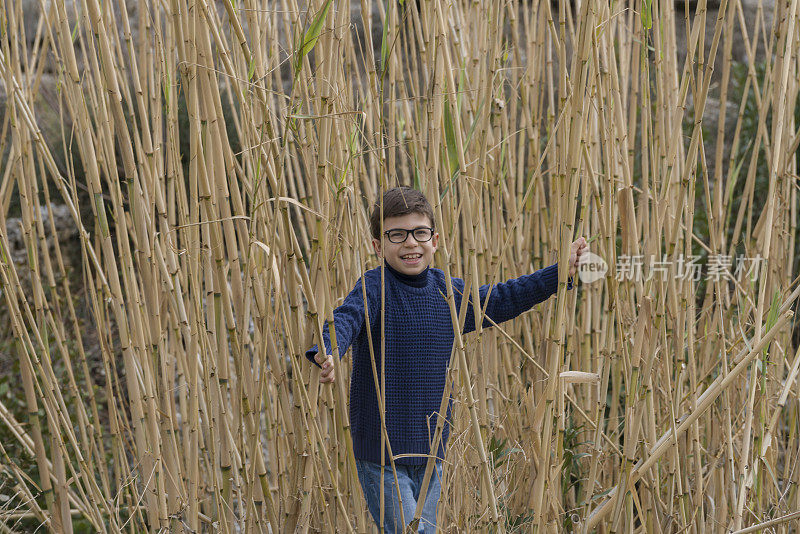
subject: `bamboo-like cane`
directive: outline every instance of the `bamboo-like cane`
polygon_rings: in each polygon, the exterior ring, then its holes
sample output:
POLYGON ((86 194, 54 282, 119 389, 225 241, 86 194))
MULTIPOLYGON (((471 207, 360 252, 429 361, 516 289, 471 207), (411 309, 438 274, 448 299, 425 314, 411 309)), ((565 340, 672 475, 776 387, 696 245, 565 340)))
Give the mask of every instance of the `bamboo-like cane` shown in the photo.
MULTIPOLYGON (((211 2, 204 0, 43 4, 33 27, 28 2, 4 0, 0 74, 5 103, 0 137, 0 320, 20 376, 0 377, 14 399, 0 398, 0 488, 14 487, 10 505, 0 501, 0 524, 68 532, 82 520, 98 531, 366 531, 370 526, 355 468, 347 411, 350 357, 330 330, 339 361, 334 389, 322 385, 303 354, 363 271, 380 265, 370 246, 369 209, 388 186, 413 184, 429 195, 443 243, 433 266, 464 279, 469 292, 560 262, 556 297, 505 324, 483 329, 483 310, 476 309, 477 333, 455 338, 452 367, 460 379, 444 392, 440 412, 455 398, 439 508, 441 530, 513 529, 714 532, 720 525, 786 528, 798 504, 797 350, 787 316, 796 299, 797 197, 797 2, 677 5, 647 0, 477 3, 466 0, 406 2, 211 2), (595 281, 565 290, 568 245, 582 234, 609 269, 595 281), (735 270, 694 282, 685 260, 699 250, 708 269, 724 256, 769 259, 756 278, 735 270), (754 356, 765 339, 772 339, 768 353, 754 356)), ((466 309, 451 309, 451 320, 458 335, 466 309)), ((431 437, 436 448, 445 424, 442 416, 431 437)), ((427 462, 421 497, 435 474, 427 462)))

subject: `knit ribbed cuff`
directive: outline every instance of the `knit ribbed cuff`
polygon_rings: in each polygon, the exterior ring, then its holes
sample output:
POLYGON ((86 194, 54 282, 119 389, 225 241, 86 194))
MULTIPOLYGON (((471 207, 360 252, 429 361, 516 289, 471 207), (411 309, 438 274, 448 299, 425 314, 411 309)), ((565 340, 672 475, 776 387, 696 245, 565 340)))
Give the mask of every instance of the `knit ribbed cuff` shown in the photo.
MULTIPOLYGON (((558 282, 558 262, 541 270, 542 272, 542 277, 551 294, 555 294, 557 292, 558 282)), ((573 289, 574 285, 573 277, 569 276, 567 283, 567 290, 573 289)))
POLYGON ((542 280, 546 289, 547 293, 551 295, 557 293, 558 281, 558 264, 556 263, 552 265, 547 267, 540 270, 542 280))
POLYGON ((305 354, 306 358, 310 361, 315 365, 321 369, 321 365, 319 364, 315 361, 315 357, 318 352, 318 346, 314 345, 312 348, 307 350, 305 354))

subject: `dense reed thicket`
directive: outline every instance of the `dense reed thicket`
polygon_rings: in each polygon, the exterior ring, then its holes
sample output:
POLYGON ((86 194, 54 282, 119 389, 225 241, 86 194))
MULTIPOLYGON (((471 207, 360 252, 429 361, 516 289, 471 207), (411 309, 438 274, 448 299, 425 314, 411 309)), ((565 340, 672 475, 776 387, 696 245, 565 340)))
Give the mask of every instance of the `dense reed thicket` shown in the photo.
POLYGON ((5 99, 0 177, 0 287, 8 336, 1 344, 19 361, 13 387, 25 410, 0 405, 0 523, 0 533, 44 528, 56 532, 367 532, 372 528, 356 477, 348 428, 348 354, 332 387, 318 385, 318 370, 302 357, 360 274, 379 264, 369 247, 368 210, 381 191, 398 184, 418 186, 432 201, 442 242, 435 265, 465 279, 470 291, 567 259, 569 243, 582 234, 609 270, 569 292, 563 267, 557 295, 516 320, 455 339, 451 368, 456 401, 439 514, 444 531, 722 532, 771 521, 776 532, 796 531, 800 497, 800 345, 792 335, 797 284, 798 0, 780 0, 746 17, 741 0, 721 0, 716 18, 707 15, 706 0, 690 6, 661 0, 500 1, 432 0, 338 2, 210 0, 43 2, 35 35, 26 34, 22 1, 3 0, 0 68, 5 99), (56 140, 43 135, 36 118, 44 104, 58 109, 61 132, 56 140), (77 238, 64 241, 48 212, 66 204, 77 238), (6 220, 16 215, 27 254, 13 262, 6 220), (47 75, 57 78, 56 96, 45 103, 39 89, 47 75), (744 43, 747 63, 733 62, 732 47, 744 43))

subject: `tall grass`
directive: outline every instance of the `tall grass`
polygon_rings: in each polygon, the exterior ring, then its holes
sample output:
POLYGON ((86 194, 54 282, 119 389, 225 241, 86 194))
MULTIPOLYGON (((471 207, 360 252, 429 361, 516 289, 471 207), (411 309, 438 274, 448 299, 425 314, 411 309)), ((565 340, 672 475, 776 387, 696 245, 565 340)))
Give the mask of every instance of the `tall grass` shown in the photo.
MULTIPOLYGON (((318 385, 318 370, 302 357, 360 274, 378 264, 369 244, 368 212, 381 191, 398 184, 417 186, 432 200, 442 241, 435 266, 464 279, 471 292, 559 261, 558 295, 514 321, 456 339, 450 370, 456 402, 438 519, 445 531, 721 532, 761 524, 785 533, 797 528, 800 346, 792 335, 796 280, 797 191, 798 1, 778 1, 750 21, 740 0, 721 0, 717 18, 708 15, 706 0, 691 6, 662 1, 486 2, 431 0, 380 3, 362 0, 359 11, 334 0, 113 2, 43 3, 35 36, 26 35, 22 1, 4 0, 0 69, 6 100, 1 143, 7 153, 0 176, 0 286, 20 371, 15 393, 24 401, 25 413, 0 405, 0 425, 14 440, 0 445, 0 529, 14 531, 38 524, 51 531, 367 532, 372 528, 355 473, 347 410, 350 357, 345 353, 333 387, 318 385), (582 234, 610 267, 604 279, 567 291, 568 245, 582 234), (55 77, 61 138, 47 139, 37 123, 47 77, 55 77), (64 242, 44 208, 67 205, 79 238, 64 242), (14 263, 6 223, 16 204, 27 256, 14 263), (746 76, 736 77, 731 45, 743 39, 747 52, 746 76), (738 276, 739 257, 765 259, 756 277, 738 276), (695 254, 703 270, 696 281, 682 261, 695 254), (68 252, 79 258, 77 275, 69 276, 68 252), (716 124, 708 124, 711 107, 720 109, 716 124)), ((464 321, 449 289, 453 321, 464 321)))

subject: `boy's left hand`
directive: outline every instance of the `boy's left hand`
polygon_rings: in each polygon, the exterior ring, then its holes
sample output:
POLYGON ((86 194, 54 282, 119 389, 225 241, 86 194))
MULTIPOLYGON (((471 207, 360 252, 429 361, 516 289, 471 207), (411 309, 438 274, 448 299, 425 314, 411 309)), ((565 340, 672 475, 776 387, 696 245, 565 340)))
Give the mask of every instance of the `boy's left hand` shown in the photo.
POLYGON ((580 237, 572 243, 570 247, 569 270, 569 276, 571 277, 575 275, 577 271, 577 265, 581 256, 588 251, 588 243, 584 237, 580 237))

